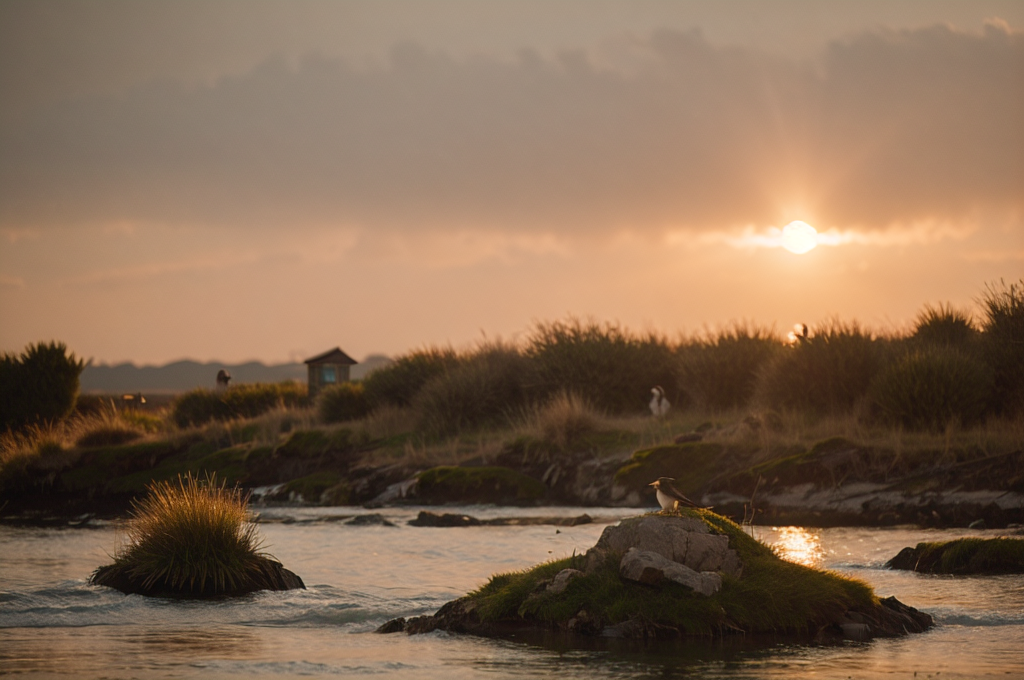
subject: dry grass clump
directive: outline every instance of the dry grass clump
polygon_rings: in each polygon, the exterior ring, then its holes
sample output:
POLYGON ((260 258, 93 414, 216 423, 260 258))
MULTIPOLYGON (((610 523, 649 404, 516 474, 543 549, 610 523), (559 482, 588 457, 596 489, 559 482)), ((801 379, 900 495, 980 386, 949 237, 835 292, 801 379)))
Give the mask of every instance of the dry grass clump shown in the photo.
POLYGON ((199 389, 184 393, 175 400, 172 409, 172 419, 177 426, 182 428, 201 425, 213 421, 226 421, 242 418, 253 418, 276 409, 304 407, 308 404, 307 386, 293 381, 274 384, 241 384, 222 390, 199 389))
POLYGON ((324 423, 332 424, 359 419, 366 415, 369 409, 363 385, 355 382, 345 382, 322 389, 316 400, 316 408, 319 420, 324 423))
POLYGON ((114 570, 139 586, 140 591, 161 591, 212 594, 250 589, 260 580, 266 554, 261 552, 262 544, 256 525, 249 521, 248 497, 237 489, 228 489, 213 476, 202 482, 189 475, 176 482, 155 482, 149 488, 150 493, 144 500, 136 502, 131 517, 125 525, 126 543, 115 555, 114 570))
POLYGON ((659 384, 666 390, 669 400, 674 403, 679 401, 677 360, 668 341, 653 333, 637 335, 615 324, 600 324, 570 318, 565 321, 537 324, 527 341, 524 354, 531 361, 533 392, 540 397, 550 396, 564 390, 585 397, 591 404, 610 414, 631 414, 646 410, 651 388, 659 384))
POLYGON ((754 394, 759 376, 769 362, 783 350, 782 341, 772 329, 744 323, 739 323, 713 334, 709 333, 679 347, 681 370, 681 387, 696 407, 712 411, 722 411, 743 407, 750 402, 754 394))
POLYGON ((585 399, 571 392, 559 392, 544 405, 534 407, 528 414, 525 420, 526 428, 535 433, 542 440, 563 450, 567 449, 585 435, 605 428, 604 416, 585 399))

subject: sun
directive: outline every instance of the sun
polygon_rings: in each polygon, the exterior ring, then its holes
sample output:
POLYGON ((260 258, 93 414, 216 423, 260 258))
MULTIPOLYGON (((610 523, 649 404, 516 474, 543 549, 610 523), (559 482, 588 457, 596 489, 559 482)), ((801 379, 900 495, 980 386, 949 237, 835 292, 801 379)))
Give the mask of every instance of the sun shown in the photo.
POLYGON ((810 225, 802 221, 797 220, 790 223, 783 228, 782 233, 782 246, 789 251, 795 254, 804 254, 817 247, 817 231, 810 225))

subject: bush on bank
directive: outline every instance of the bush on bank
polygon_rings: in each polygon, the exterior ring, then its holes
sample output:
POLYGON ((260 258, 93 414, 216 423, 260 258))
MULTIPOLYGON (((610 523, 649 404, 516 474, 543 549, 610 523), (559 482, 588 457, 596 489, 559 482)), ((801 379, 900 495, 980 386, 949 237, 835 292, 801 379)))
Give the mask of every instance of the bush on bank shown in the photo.
POLYGON ((173 401, 171 418, 179 428, 202 425, 212 421, 224 421, 240 418, 252 418, 278 408, 294 408, 304 406, 308 403, 307 386, 296 382, 285 382, 274 384, 265 384, 261 383, 236 385, 222 390, 197 389, 184 394, 173 401))
POLYGON ((30 344, 20 355, 4 353, 0 356, 0 431, 19 432, 30 426, 56 423, 65 418, 73 411, 79 389, 79 377, 85 365, 84 361, 76 358, 75 353, 69 353, 65 344, 60 342, 30 344))

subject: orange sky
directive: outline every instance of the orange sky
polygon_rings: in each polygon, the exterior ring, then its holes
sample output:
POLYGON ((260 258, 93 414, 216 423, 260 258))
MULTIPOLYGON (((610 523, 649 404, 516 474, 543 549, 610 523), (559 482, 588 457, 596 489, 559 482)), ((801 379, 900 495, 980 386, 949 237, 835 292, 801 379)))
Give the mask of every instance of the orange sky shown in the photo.
POLYGON ((676 335, 745 319, 786 329, 836 316, 880 329, 903 328, 926 302, 971 306, 986 282, 1024 277, 1024 5, 1020 2, 566 2, 8 3, 0 5, 0 266, 0 349, 12 351, 32 341, 58 339, 96 362, 161 363, 176 359, 287 362, 339 345, 355 357, 446 342, 461 347, 485 336, 515 338, 537 322, 573 315, 676 335), (819 246, 802 256, 777 247, 776 229, 800 219, 819 230, 819 246))

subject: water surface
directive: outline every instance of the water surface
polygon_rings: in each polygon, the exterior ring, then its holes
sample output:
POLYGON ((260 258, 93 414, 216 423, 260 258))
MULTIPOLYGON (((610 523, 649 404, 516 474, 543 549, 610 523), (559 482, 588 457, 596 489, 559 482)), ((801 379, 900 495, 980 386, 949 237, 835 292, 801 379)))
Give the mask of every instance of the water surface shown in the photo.
MULTIPOLYGON (((357 512, 350 509, 295 509, 264 511, 267 522, 260 527, 269 551, 303 578, 309 590, 265 593, 223 602, 185 602, 129 596, 85 583, 93 568, 109 562, 118 537, 114 526, 86 529, 32 529, 0 527, 0 674, 70 678, 244 678, 367 676, 448 680, 467 678, 915 678, 1024 678, 1024 576, 945 577, 884 570, 881 565, 903 547, 917 542, 995 533, 963 530, 758 528, 758 536, 790 557, 868 581, 880 596, 892 595, 935 616, 938 626, 922 635, 829 647, 782 645, 752 648, 737 641, 652 646, 598 643, 587 649, 565 649, 441 633, 418 636, 372 634, 388 618, 432 613, 444 603, 482 585, 490 575, 585 551, 595 543, 606 523, 570 527, 536 526, 419 528, 406 525, 418 508, 380 510, 399 526, 349 526, 330 517, 357 512)), ((479 517, 588 514, 611 521, 637 511, 619 509, 459 507, 445 509, 479 517)))

